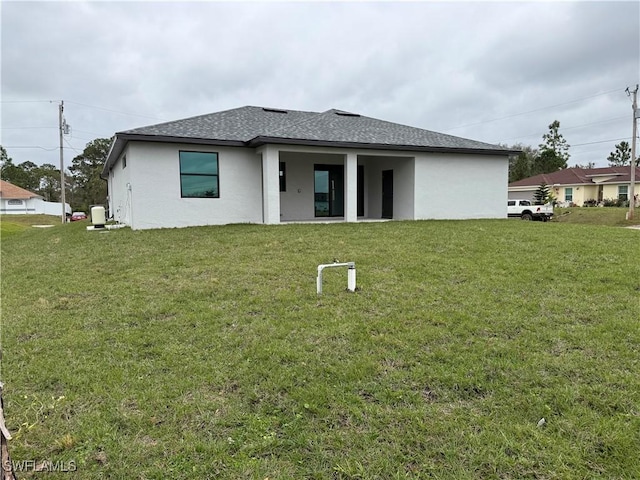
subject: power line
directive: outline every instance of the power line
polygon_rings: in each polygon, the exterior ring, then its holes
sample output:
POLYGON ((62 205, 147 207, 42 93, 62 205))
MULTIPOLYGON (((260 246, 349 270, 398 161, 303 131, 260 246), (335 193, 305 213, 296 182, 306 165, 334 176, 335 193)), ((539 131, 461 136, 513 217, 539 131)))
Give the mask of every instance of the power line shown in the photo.
POLYGON ((629 137, 622 137, 624 138, 620 138, 605 140, 592 142, 588 142, 579 144, 575 144, 571 145, 571 147, 575 147, 587 145, 598 144, 603 143, 620 141, 629 139, 627 138, 629 137))
POLYGON ((72 101, 67 101, 67 103, 82 106, 89 108, 92 108, 109 112, 132 116, 152 119, 157 120, 165 120, 160 118, 151 116, 137 114, 110 109, 98 106, 95 106, 81 103, 72 101))
MULTIPOLYGON (((157 117, 126 112, 121 111, 93 105, 86 104, 69 100, 66 100, 66 103, 100 110, 109 112, 136 117, 146 118, 155 120, 166 121, 164 119, 157 117)), ((56 100, 2 100, 0 103, 7 103, 5 104, 14 103, 50 103, 59 102, 56 100)))
POLYGON ((73 129, 73 132, 78 132, 85 133, 93 135, 101 135, 101 134, 94 132, 86 131, 77 129, 73 129))
POLYGON ((52 103, 58 101, 56 100, 2 100, 0 103, 52 103))
POLYGON ((468 124, 461 125, 454 127, 449 128, 444 130, 444 132, 461 128, 465 127, 474 126, 506 119, 528 114, 557 107, 571 104, 586 100, 600 96, 607 95, 615 92, 620 91, 620 89, 616 89, 605 92, 600 93, 586 97, 581 98, 553 105, 542 107, 536 109, 518 113, 512 114, 502 117, 482 121, 468 124))
MULTIPOLYGON (((562 127, 563 131, 573 129, 596 125, 613 122, 619 120, 628 118, 625 116, 618 117, 614 117, 596 122, 569 127, 562 127)), ((536 132, 536 133, 514 137, 507 139, 501 140, 500 143, 522 138, 527 138, 535 136, 540 136, 547 132, 536 132)))
POLYGON ((4 148, 8 149, 12 148, 17 149, 21 148, 28 149, 41 149, 46 151, 50 151, 57 150, 59 147, 48 148, 40 146, 4 146, 4 148))
POLYGON ((12 130, 31 129, 56 129, 59 127, 51 126, 32 126, 28 127, 1 127, 2 130, 12 130))
POLYGON ((69 141, 65 138, 64 140, 70 148, 76 152, 76 153, 81 154, 82 154, 82 152, 78 150, 74 147, 73 147, 69 141))

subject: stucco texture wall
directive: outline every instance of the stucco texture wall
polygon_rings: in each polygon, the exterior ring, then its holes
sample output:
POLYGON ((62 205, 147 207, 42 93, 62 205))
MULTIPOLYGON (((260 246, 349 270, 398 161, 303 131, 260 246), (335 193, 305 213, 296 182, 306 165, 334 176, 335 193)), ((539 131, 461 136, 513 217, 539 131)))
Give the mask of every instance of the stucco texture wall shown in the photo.
POLYGON ((462 154, 444 154, 429 153, 416 156, 415 172, 416 196, 415 219, 460 219, 507 218, 507 210, 508 160, 506 156, 490 156, 462 154))
POLYGON ((262 189, 261 160, 254 150, 246 148, 197 145, 130 142, 127 151, 127 167, 124 171, 129 170, 131 217, 131 228, 137 229, 164 228, 235 223, 262 223, 262 189), (187 151, 214 152, 218 154, 219 188, 219 198, 181 198, 179 156, 181 150, 187 151))

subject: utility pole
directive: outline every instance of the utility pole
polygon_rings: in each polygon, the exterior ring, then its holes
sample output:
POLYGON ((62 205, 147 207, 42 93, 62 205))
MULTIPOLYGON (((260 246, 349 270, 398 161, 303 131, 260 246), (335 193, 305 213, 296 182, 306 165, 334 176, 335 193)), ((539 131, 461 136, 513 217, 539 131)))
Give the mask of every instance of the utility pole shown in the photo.
POLYGON ((637 95, 639 87, 637 83, 635 89, 632 93, 627 87, 627 95, 633 94, 633 101, 632 105, 633 113, 633 121, 632 142, 631 146, 630 177, 629 200, 629 211, 627 215, 628 220, 634 220, 635 198, 635 187, 636 155, 636 139, 638 110, 637 101, 637 95))
POLYGON ((63 124, 63 118, 64 102, 62 99, 59 105, 59 136, 60 158, 60 173, 62 213, 61 219, 63 224, 66 223, 66 209, 65 186, 64 163, 63 144, 64 125, 63 124))

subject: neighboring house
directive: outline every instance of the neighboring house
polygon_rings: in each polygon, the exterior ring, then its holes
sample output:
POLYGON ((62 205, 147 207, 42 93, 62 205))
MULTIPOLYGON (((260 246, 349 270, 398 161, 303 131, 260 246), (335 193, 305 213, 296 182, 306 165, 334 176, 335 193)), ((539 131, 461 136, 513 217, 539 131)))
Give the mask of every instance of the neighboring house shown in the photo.
MULTIPOLYGON (((58 215, 62 215, 62 204, 58 202, 46 202, 43 197, 39 195, 12 184, 4 180, 0 180, 0 213, 5 214, 37 214, 58 215)), ((71 207, 66 203, 66 212, 71 215, 71 207)))
POLYGON ((508 156, 514 152, 503 147, 388 122, 338 110, 329 110, 322 113, 246 106, 239 108, 116 133, 101 176, 108 181, 110 217, 135 229, 238 223, 277 224, 281 222, 332 219, 354 222, 364 219, 441 219, 506 218, 508 156))
MULTIPOLYGON (((630 195, 631 173, 630 165, 621 167, 609 167, 585 169, 577 168, 569 168, 550 173, 538 175, 510 183, 508 188, 510 200, 522 198, 532 200, 535 192, 542 183, 547 184, 556 201, 563 205, 574 204, 581 207, 587 201, 599 203, 605 200, 628 200, 630 195)), ((634 189, 635 194, 640 194, 640 168, 636 166, 634 189)))

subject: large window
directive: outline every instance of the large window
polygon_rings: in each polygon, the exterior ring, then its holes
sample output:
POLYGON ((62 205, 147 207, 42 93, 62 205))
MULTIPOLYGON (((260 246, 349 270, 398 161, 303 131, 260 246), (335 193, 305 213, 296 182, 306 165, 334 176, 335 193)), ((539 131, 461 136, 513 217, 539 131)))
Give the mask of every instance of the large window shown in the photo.
POLYGON ((201 152, 179 151, 180 170, 181 196, 184 198, 219 198, 218 153, 201 152))
POLYGON ((619 185, 618 188, 618 199, 624 201, 628 200, 628 185, 619 185))
POLYGON ((573 188, 571 187, 567 187, 564 189, 565 193, 565 201, 570 202, 574 201, 573 200, 573 188))

